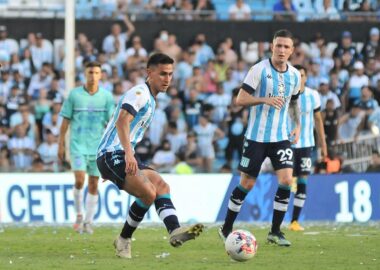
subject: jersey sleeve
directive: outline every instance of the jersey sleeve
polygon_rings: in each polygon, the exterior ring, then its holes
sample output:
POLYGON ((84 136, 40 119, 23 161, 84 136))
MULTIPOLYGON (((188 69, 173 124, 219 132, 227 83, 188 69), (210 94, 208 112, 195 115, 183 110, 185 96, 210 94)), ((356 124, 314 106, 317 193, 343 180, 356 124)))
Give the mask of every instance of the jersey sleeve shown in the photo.
POLYGON ((294 100, 298 99, 299 93, 301 86, 301 76, 299 71, 297 70, 295 70, 295 86, 294 86, 291 99, 294 100))
POLYGON ((73 99, 74 101, 73 95, 73 91, 71 91, 68 97, 64 102, 60 113, 61 116, 70 120, 72 118, 74 105, 73 99))
POLYGON ((127 91, 123 99, 122 103, 121 108, 127 110, 128 112, 134 116, 136 115, 138 111, 142 109, 147 103, 149 97, 145 94, 143 90, 138 88, 134 88, 136 89, 131 89, 127 91))
POLYGON ((253 94, 258 86, 260 82, 261 78, 261 70, 260 65, 256 64, 249 70, 246 76, 242 85, 242 89, 251 94, 253 94))
POLYGON ((313 107, 314 112, 316 112, 320 111, 321 105, 321 99, 319 93, 317 91, 313 90, 312 94, 313 92, 314 105, 314 109, 313 107))

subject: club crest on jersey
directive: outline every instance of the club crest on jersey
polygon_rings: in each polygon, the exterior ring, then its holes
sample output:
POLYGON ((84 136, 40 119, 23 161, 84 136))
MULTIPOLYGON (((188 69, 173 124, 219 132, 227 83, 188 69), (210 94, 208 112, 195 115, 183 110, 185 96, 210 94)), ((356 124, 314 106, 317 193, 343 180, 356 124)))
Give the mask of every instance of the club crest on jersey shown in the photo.
POLYGON ((136 91, 135 94, 138 95, 136 96, 141 95, 141 91, 136 91))
POLYGON ((279 83, 278 88, 279 96, 284 96, 285 92, 285 85, 283 83, 279 83))

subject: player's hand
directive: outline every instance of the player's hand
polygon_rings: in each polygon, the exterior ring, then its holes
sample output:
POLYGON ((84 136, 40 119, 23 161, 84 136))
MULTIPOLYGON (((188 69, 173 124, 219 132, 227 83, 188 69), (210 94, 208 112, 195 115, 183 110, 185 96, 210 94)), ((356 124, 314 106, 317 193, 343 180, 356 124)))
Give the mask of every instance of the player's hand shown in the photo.
POLYGON ((294 139, 292 140, 291 141, 292 144, 296 144, 298 142, 300 134, 300 127, 295 127, 297 128, 294 128, 291 132, 289 136, 291 136, 289 137, 294 139))
POLYGON ((60 161, 64 161, 65 157, 65 149, 64 145, 59 144, 58 151, 58 157, 60 161))
POLYGON ((130 153, 126 153, 125 156, 125 160, 126 166, 125 171, 127 175, 130 175, 135 176, 137 173, 138 167, 137 162, 135 158, 133 153, 132 152, 130 153))
POLYGON ((266 101, 266 104, 270 106, 274 107, 279 110, 283 107, 284 103, 284 99, 281 97, 275 96, 277 97, 268 97, 266 101))

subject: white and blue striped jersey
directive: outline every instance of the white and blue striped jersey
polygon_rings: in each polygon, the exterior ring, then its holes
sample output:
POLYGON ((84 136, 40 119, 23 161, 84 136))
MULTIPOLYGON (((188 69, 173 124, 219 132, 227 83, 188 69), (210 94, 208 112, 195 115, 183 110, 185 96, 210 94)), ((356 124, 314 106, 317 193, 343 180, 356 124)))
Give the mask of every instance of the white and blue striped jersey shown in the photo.
POLYGON ((111 152, 119 150, 124 150, 120 142, 115 124, 122 109, 126 110, 135 117, 130 124, 130 142, 133 149, 134 149, 137 143, 141 141, 145 132, 149 126, 153 118, 156 105, 155 99, 151 93, 148 85, 145 83, 137 85, 129 90, 122 96, 110 121, 109 122, 98 147, 97 157, 101 156, 106 152, 111 152))
MULTIPOLYGON (((317 91, 307 87, 306 86, 303 93, 299 95, 298 103, 300 110, 300 124, 301 128, 299 140, 298 140, 297 144, 291 145, 295 148, 315 147, 314 132, 314 112, 320 111, 321 103, 320 97, 317 91)), ((294 121, 291 121, 290 116, 289 119, 291 129, 290 130, 294 129, 295 125, 294 121)))
POLYGON ((297 99, 301 81, 299 71, 288 63, 286 72, 280 72, 275 69, 271 63, 270 59, 266 59, 254 65, 249 71, 244 80, 242 87, 244 90, 256 97, 266 97, 279 96, 284 98, 285 102, 283 107, 279 110, 271 106, 264 104, 257 105, 250 108, 249 120, 245 137, 247 139, 259 142, 276 142, 288 140, 288 124, 287 120, 289 104, 291 99, 297 99))

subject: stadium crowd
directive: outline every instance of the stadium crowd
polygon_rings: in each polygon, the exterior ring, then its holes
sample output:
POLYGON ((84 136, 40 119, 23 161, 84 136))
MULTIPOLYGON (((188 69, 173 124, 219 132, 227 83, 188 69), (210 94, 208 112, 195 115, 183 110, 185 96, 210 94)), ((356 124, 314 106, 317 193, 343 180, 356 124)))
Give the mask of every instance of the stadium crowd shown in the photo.
MULTIPOLYGON (((146 79, 146 60, 151 52, 163 52, 175 59, 176 63, 173 85, 169 87, 167 95, 159 95, 154 119, 143 141, 137 146, 136 151, 143 161, 151 163, 159 172, 187 173, 200 172, 230 172, 235 170, 239 158, 249 111, 234 104, 237 92, 250 66, 264 58, 270 56, 270 42, 244 42, 237 44, 230 38, 224 38, 217 47, 208 46, 206 33, 198 33, 189 47, 179 47, 176 35, 165 30, 158 33, 153 45, 153 51, 146 51, 132 21, 126 16, 122 16, 125 25, 118 23, 113 24, 108 35, 97 41, 102 44, 99 49, 87 37, 85 33, 77 33, 75 54, 76 86, 84 83, 83 67, 86 62, 96 60, 102 64, 102 77, 100 86, 113 93, 115 104, 127 90, 146 79)), ((64 46, 57 50, 53 49, 52 41, 44 38, 44 33, 29 33, 26 40, 20 41, 13 39, 6 25, 0 25, 0 62, 1 66, 0 87, 0 171, 54 172, 68 170, 70 165, 59 163, 57 156, 57 138, 62 118, 59 113, 66 94, 64 76, 65 69, 64 46)), ((380 69, 379 28, 369 28, 367 41, 355 44, 349 31, 342 32, 340 41, 336 43, 317 33, 314 40, 308 44, 296 38, 294 52, 290 60, 292 64, 301 64, 308 69, 308 86, 319 91, 322 103, 321 108, 324 120, 327 144, 331 146, 347 140, 354 140, 366 133, 380 134, 380 69)), ((315 166, 318 172, 340 172, 343 159, 331 151, 329 160, 315 166)), ((374 149, 371 168, 379 168, 380 161, 378 149, 374 149)), ((195 6, 212 7, 211 2, 199 0, 195 6)), ((170 4, 175 6, 176 0, 165 0, 162 9, 170 4)), ((142 1, 133 0, 128 10, 142 1)), ((187 3, 190 9, 191 1, 182 1, 182 8, 187 3)), ((120 4, 120 14, 125 12, 120 4)))

